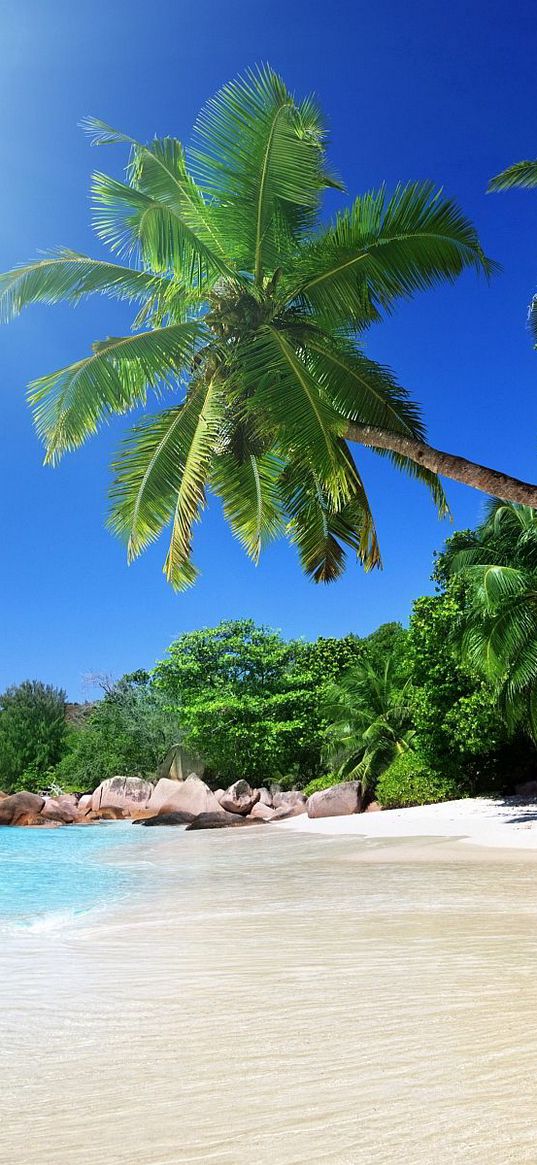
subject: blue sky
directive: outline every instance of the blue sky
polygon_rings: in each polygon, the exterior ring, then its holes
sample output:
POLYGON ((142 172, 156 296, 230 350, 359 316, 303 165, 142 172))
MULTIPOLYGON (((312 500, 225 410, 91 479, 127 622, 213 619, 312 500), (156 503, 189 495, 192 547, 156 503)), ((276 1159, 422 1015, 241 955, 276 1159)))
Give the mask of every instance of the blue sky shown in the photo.
MULTIPOLYGON (((5 1, 0 7, 0 80, 0 269, 61 244, 99 255, 89 224, 89 177, 93 166, 120 172, 122 151, 92 152, 76 123, 90 113, 142 138, 170 133, 185 139, 201 103, 227 79, 256 62, 269 61, 299 95, 315 89, 329 121, 332 165, 343 175, 351 195, 383 182, 429 178, 444 187, 476 222, 487 253, 504 267, 489 285, 469 273, 455 285, 415 298, 368 335, 368 352, 390 364, 423 405, 431 442, 530 479, 537 479, 537 361, 525 325, 525 307, 537 281, 537 196, 529 191, 486 197, 487 179, 512 161, 537 155, 535 72, 537 25, 533 3, 401 0, 338 0, 315 6, 305 0, 151 0, 5 1)), ((64 685, 73 699, 85 694, 84 675, 102 670, 117 676, 138 666, 150 666, 180 631, 247 615, 282 629, 286 635, 367 633, 383 620, 408 618, 412 599, 428 589, 432 554, 451 528, 437 519, 427 494, 365 451, 359 460, 376 510, 385 570, 366 576, 353 565, 339 584, 318 588, 302 578, 293 551, 281 542, 270 548, 259 568, 252 567, 226 529, 216 507, 211 507, 196 535, 196 558, 204 574, 194 591, 178 596, 168 589, 160 570, 165 548, 160 544, 128 569, 123 546, 104 531, 108 466, 123 426, 119 420, 56 470, 45 469, 23 393, 28 380, 88 353, 92 341, 128 327, 128 317, 113 305, 92 300, 74 310, 33 308, 1 334, 3 424, 0 433, 0 527, 2 542, 0 688, 31 676, 64 685)), ((483 507, 480 496, 461 486, 447 485, 456 529, 475 523, 483 507)))

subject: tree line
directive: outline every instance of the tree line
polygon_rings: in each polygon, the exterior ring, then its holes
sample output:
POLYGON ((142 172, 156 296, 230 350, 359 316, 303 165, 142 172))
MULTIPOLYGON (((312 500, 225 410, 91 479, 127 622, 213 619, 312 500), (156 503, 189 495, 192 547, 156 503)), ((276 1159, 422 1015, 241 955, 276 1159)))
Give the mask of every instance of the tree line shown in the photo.
POLYGON ((368 636, 286 641, 278 632, 243 619, 179 635, 151 672, 140 670, 108 685, 101 699, 74 720, 65 718, 65 693, 34 681, 7 690, 0 698, 0 785, 6 790, 58 785, 65 789, 90 790, 106 777, 118 774, 159 776, 177 748, 197 760, 214 787, 244 777, 255 784, 272 783, 311 790, 342 780, 360 780, 367 793, 389 807, 481 793, 506 793, 535 774, 537 751, 537 513, 526 506, 493 501, 478 528, 453 534, 434 562, 435 593, 415 600, 407 628, 387 622, 368 636))

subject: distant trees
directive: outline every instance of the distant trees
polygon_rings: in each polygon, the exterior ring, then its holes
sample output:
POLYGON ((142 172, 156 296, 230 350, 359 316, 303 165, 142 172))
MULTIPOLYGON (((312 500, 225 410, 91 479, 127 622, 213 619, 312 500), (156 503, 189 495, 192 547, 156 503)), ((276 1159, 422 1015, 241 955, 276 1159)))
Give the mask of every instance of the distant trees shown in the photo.
MULTIPOLYGON (((248 620, 237 620, 182 635, 170 646, 167 657, 154 670, 154 685, 177 713, 187 746, 203 757, 212 772, 224 781, 244 777, 259 782, 290 776, 300 783, 315 773, 320 763, 323 725, 318 696, 318 666, 313 645, 284 641, 279 633, 248 620)), ((335 657, 334 641, 323 641, 323 655, 335 657)))
POLYGON ((106 686, 103 697, 79 726, 70 725, 66 739, 65 754, 56 768, 56 778, 64 786, 70 786, 80 789, 92 789, 102 780, 113 775, 155 775, 171 747, 180 743, 181 735, 177 714, 169 710, 163 698, 152 683, 149 673, 138 671, 106 686))
POLYGON ((10 687, 0 696, 0 786, 6 793, 21 788, 31 789, 37 784, 46 784, 46 774, 61 759, 66 737, 65 706, 66 696, 63 690, 36 680, 28 680, 10 687))
POLYGON ((396 623, 384 624, 367 637, 320 638, 316 641, 284 640, 279 632, 247 620, 228 621, 179 636, 151 673, 140 671, 104 685, 104 697, 82 717, 65 727, 65 693, 36 681, 8 689, 0 699, 0 786, 9 792, 19 787, 42 788, 53 778, 64 787, 87 789, 115 774, 156 776, 171 750, 177 746, 205 763, 207 780, 224 785, 242 776, 257 784, 275 781, 312 790, 340 780, 359 780, 389 806, 480 792, 509 791, 519 781, 535 777, 537 762, 537 513, 528 507, 494 502, 478 529, 453 534, 435 563, 436 594, 419 597, 413 604, 408 631, 396 623))
POLYGON ((437 595, 420 597, 413 605, 406 648, 408 669, 413 691, 412 701, 415 732, 414 749, 433 773, 457 778, 468 791, 483 791, 508 780, 507 774, 498 767, 499 756, 508 739, 508 731, 494 699, 494 694, 486 680, 463 660, 458 639, 458 629, 464 608, 464 587, 450 584, 437 595))
POLYGON ((447 586, 463 586, 465 598, 454 631, 454 639, 464 665, 482 678, 488 686, 490 697, 511 729, 522 728, 537 742, 537 515, 531 508, 492 501, 484 521, 473 531, 464 531, 450 539, 439 561, 439 568, 448 580, 447 586))
MULTIPOLYGON (((364 659, 350 668, 339 683, 331 685, 326 691, 324 707, 329 725, 327 736, 326 755, 333 767, 338 780, 360 780, 364 788, 373 788, 379 776, 395 757, 411 748, 415 734, 413 721, 410 683, 392 647, 391 652, 387 652, 383 660, 372 663, 364 659)), ((405 633, 401 630, 400 635, 402 640, 405 633)))

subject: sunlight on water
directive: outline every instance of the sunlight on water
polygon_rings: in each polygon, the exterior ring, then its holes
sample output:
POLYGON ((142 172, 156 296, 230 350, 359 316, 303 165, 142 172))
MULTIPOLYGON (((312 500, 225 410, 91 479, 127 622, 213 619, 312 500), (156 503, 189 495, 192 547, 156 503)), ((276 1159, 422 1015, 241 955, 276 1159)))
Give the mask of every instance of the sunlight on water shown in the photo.
POLYGON ((137 866, 143 858, 143 836, 138 835, 130 822, 116 822, 89 828, 85 827, 63 829, 0 829, 0 934, 21 927, 29 927, 34 931, 61 928, 61 920, 71 921, 90 910, 101 908, 133 891, 133 861, 137 866), (111 853, 115 858, 114 863, 109 860, 111 853))
POLYGON ((534 1109, 537 1068, 537 866, 523 860, 417 864, 353 862, 360 840, 302 836, 261 829, 213 833, 132 830, 129 843, 106 850, 110 878, 130 863, 130 892, 122 881, 120 906, 70 925, 68 911, 61 928, 29 927, 4 937, 0 950, 3 1003, 0 1038, 1 1091, 0 1161, 16 1165, 308 1165, 535 1165, 537 1154, 534 1109))

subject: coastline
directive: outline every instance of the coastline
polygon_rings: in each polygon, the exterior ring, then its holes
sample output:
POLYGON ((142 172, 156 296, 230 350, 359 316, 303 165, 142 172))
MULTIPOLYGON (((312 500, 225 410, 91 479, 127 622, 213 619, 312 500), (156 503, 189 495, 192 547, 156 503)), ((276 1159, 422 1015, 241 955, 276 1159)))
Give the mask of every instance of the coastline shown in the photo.
MULTIPOLYGON (((436 856, 426 872, 414 863, 352 866, 359 853, 366 863, 399 847, 397 840, 326 836, 327 819, 301 832, 285 826, 189 833, 181 829, 134 833, 138 841, 126 860, 153 872, 145 894, 116 899, 107 913, 52 933, 18 933, 2 944, 0 968, 9 1005, 3 1013, 2 1161, 38 1165, 172 1165, 213 1161, 219 1165, 293 1165, 306 1161, 338 1165, 399 1165, 402 1142, 410 1165, 439 1160, 475 1165, 534 1164, 534 1124, 525 1081, 535 1078, 536 1054, 527 1017, 537 1002, 534 973, 536 889, 531 865, 515 850, 501 877, 493 876, 495 850, 481 847, 485 861, 442 862, 443 838, 410 837, 406 849, 436 856), (22 1094, 31 1121, 12 1120, 22 1094)), ((102 855, 107 864, 122 863, 128 855, 120 848, 102 855)), ((470 846, 458 846, 461 856, 469 857, 470 846)))
POLYGON ((278 823, 278 829, 314 835, 345 837, 379 842, 379 849, 368 848, 359 856, 365 860, 436 860, 442 856, 464 857, 467 861, 472 855, 483 858, 498 854, 503 857, 529 855, 537 856, 537 803, 515 798, 508 800, 497 798, 469 798, 450 802, 344 816, 311 819, 303 814, 278 823))

